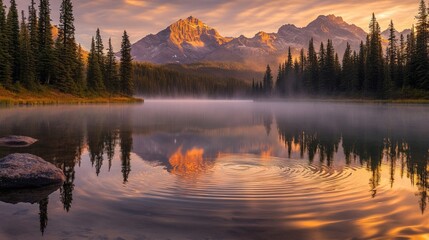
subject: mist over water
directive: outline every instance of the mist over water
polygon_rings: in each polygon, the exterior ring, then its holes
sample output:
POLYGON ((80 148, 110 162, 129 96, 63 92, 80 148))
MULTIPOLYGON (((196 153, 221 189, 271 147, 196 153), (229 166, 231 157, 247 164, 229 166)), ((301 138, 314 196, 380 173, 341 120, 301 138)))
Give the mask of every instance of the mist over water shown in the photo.
POLYGON ((16 151, 35 154, 63 169, 68 179, 59 190, 32 203, 9 204, 11 197, 6 193, 0 193, 0 219, 8 219, 0 224, 0 239, 34 239, 41 238, 52 239, 100 238, 109 239, 312 239, 422 238, 428 237, 429 223, 427 210, 429 143, 429 107, 425 105, 359 104, 300 102, 269 103, 246 101, 149 100, 142 105, 104 105, 7 108, 0 109, 0 136, 12 134, 36 137, 40 141, 28 148, 18 149, 0 148, 0 158, 16 151))

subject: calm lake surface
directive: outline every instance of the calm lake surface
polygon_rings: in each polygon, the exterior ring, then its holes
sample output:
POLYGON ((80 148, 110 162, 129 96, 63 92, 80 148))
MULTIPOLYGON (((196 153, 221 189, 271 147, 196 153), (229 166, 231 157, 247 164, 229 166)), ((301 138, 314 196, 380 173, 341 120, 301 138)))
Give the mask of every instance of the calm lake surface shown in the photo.
POLYGON ((0 136, 13 134, 35 137, 40 141, 28 148, 13 149, 0 147, 0 158, 15 152, 31 153, 41 157, 64 170, 67 180, 61 188, 0 193, 0 239, 275 239, 344 239, 429 238, 428 192, 429 130, 429 105, 389 105, 298 102, 294 103, 257 103, 242 101, 148 101, 143 105, 113 105, 0 108, 0 136))

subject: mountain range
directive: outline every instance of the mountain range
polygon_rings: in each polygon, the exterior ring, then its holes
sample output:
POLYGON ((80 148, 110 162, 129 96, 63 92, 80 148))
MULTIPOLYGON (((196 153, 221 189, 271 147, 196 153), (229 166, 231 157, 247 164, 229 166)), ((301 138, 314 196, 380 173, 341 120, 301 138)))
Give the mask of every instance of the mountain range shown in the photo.
MULTIPOLYGON (((288 48, 291 47, 293 55, 297 56, 301 48, 307 49, 309 40, 313 37, 316 50, 321 43, 331 39, 336 50, 341 57, 346 47, 347 41, 351 46, 353 50, 358 50, 360 42, 366 40, 367 33, 358 26, 345 22, 343 18, 332 15, 321 15, 304 27, 300 27, 290 24, 282 25, 276 33, 259 32, 253 37, 249 38, 242 35, 236 38, 223 36, 215 29, 209 26, 200 20, 191 16, 185 19, 181 19, 156 34, 151 34, 143 38, 132 45, 132 54, 135 60, 155 63, 159 64, 174 63, 186 64, 200 62, 225 62, 238 63, 250 67, 261 67, 268 63, 274 64, 283 61, 286 57, 288 48)), ((384 31, 383 36, 389 33, 384 31)))

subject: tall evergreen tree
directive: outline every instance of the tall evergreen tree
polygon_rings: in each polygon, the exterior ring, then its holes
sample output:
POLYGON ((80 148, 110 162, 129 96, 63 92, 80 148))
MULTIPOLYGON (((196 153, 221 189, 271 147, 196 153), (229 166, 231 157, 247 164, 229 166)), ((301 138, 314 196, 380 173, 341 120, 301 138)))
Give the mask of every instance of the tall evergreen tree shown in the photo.
POLYGON ((77 58, 75 75, 75 79, 77 90, 78 91, 82 94, 85 89, 86 91, 87 87, 85 73, 84 74, 85 69, 85 65, 83 57, 83 51, 81 45, 79 44, 77 51, 77 58))
POLYGON ((352 55, 353 65, 353 77, 351 83, 350 89, 349 89, 352 93, 353 95, 357 95, 360 93, 359 90, 359 86, 360 82, 358 77, 359 69, 359 57, 357 52, 355 51, 353 51, 353 57, 352 55))
POLYGON ((32 50, 33 53, 37 53, 38 49, 38 27, 37 12, 34 0, 31 0, 31 5, 29 6, 28 21, 28 25, 30 38, 30 42, 32 50))
POLYGON ((328 93, 333 93, 336 87, 336 69, 335 52, 334 50, 332 41, 328 39, 326 50, 325 69, 324 67, 325 73, 325 83, 326 89, 328 93))
POLYGON ((39 81, 44 84, 51 84, 51 79, 53 75, 55 67, 55 59, 53 45, 52 27, 51 23, 50 10, 50 5, 49 0, 40 0, 39 9, 38 32, 38 65, 39 81))
POLYGON ((30 46, 30 51, 31 55, 29 56, 30 60, 29 60, 32 64, 32 72, 34 80, 34 85, 38 85, 40 82, 38 78, 37 55, 39 49, 38 40, 38 27, 37 12, 34 0, 31 0, 31 5, 29 6, 28 13, 28 27, 30 46))
POLYGON ((125 30, 123 36, 122 40, 121 49, 120 54, 121 52, 120 67, 120 77, 122 93, 128 96, 132 96, 134 93, 134 85, 132 69, 131 43, 130 42, 129 37, 126 31, 125 30))
POLYGON ((315 94, 318 92, 319 80, 319 64, 317 54, 314 47, 314 42, 312 37, 309 43, 307 62, 307 67, 308 71, 307 82, 306 86, 310 93, 315 94))
POLYGON ((20 83, 27 87, 27 88, 32 89, 35 87, 35 76, 36 72, 35 71, 33 57, 32 59, 33 54, 31 46, 29 32, 25 19, 24 15, 24 11, 22 11, 22 18, 19 43, 20 47, 20 65, 19 63, 20 71, 20 83))
POLYGON ((322 41, 320 45, 318 60, 319 64, 319 70, 320 76, 318 88, 319 89, 319 93, 324 94, 326 93, 326 70, 326 53, 325 49, 324 44, 322 41))
POLYGON ((402 89, 404 86, 405 73, 406 55, 405 53, 406 49, 406 45, 405 40, 403 34, 401 34, 400 37, 400 41, 399 46, 397 52, 398 57, 397 62, 397 75, 396 88, 398 89, 402 89))
POLYGON ((104 84, 107 86, 107 81, 105 78, 106 73, 105 62, 106 62, 104 52, 104 46, 99 27, 96 31, 95 42, 95 46, 97 57, 99 61, 99 65, 102 72, 104 84))
POLYGON ((99 28, 97 28, 96 32, 95 43, 96 53, 100 59, 104 56, 104 46, 101 34, 99 28))
POLYGON ((285 78, 284 83, 285 81, 285 92, 289 98, 293 93, 295 83, 294 64, 291 51, 291 49, 289 46, 288 51, 288 56, 287 60, 285 64, 285 70, 284 74, 285 78))
POLYGON ((366 77, 365 73, 366 69, 366 60, 367 54, 366 56, 367 50, 366 52, 366 47, 363 42, 364 41, 361 41, 359 49, 359 51, 357 63, 357 77, 358 81, 357 88, 358 91, 363 91, 364 89, 364 85, 366 77))
POLYGON ((74 24, 73 5, 71 0, 63 0, 61 5, 60 12, 60 18, 59 31, 58 36, 56 40, 56 56, 58 61, 57 66, 56 85, 58 89, 64 92, 72 93, 77 91, 77 88, 75 80, 76 74, 76 69, 78 60, 76 44, 75 39, 75 29, 74 24))
POLYGON ((416 29, 417 33, 416 40, 416 69, 415 74, 416 82, 419 87, 424 89, 429 90, 429 71, 428 42, 429 38, 428 25, 428 17, 427 8, 424 0, 421 0, 420 3, 418 16, 416 17, 417 21, 416 29))
POLYGON ((95 92, 99 92, 104 90, 105 89, 102 77, 102 73, 99 64, 98 56, 96 51, 95 42, 94 38, 92 38, 91 49, 88 57, 87 78, 88 88, 93 91, 95 92))
POLYGON ((105 72, 105 77, 106 87, 109 92, 113 93, 118 92, 120 85, 119 87, 117 68, 117 63, 115 57, 115 55, 110 37, 109 39, 109 45, 105 66, 106 71, 105 72))
POLYGON ((366 90, 373 95, 375 94, 379 97, 385 97, 386 91, 386 85, 384 79, 384 62, 382 48, 381 40, 380 27, 376 19, 375 14, 373 14, 370 24, 369 43, 367 50, 366 73, 366 90))
POLYGON ((300 90, 301 76, 301 64, 299 60, 297 59, 294 60, 293 69, 293 75, 294 77, 293 86, 292 90, 293 89, 292 95, 294 95, 299 94, 300 90))
POLYGON ((302 92, 304 87, 306 83, 305 69, 307 64, 307 58, 304 49, 302 48, 300 52, 299 63, 299 72, 297 76, 298 77, 298 81, 297 86, 299 94, 300 93, 302 92))
POLYGON ((6 22, 7 28, 8 48, 8 52, 11 58, 12 69, 12 78, 13 82, 18 82, 20 79, 19 73, 20 74, 20 52, 19 29, 19 19, 17 7, 15 0, 11 0, 9 10, 7 17, 7 24, 6 22))
POLYGON ((275 86, 277 94, 280 94, 278 95, 283 96, 284 94, 285 85, 284 82, 285 79, 283 70, 282 65, 283 64, 279 64, 278 72, 275 86))
POLYGON ((9 46, 8 42, 8 38, 6 20, 6 12, 5 7, 2 0, 0 0, 0 84, 7 87, 11 84, 11 64, 8 46, 9 46))
POLYGON ((342 82, 341 78, 342 68, 339 58, 338 53, 335 53, 334 62, 334 70, 335 76, 334 74, 335 80, 335 85, 333 89, 334 91, 334 93, 336 93, 340 90, 341 82, 342 82))
POLYGON ((342 71, 342 75, 341 90, 346 92, 355 90, 354 72, 354 63, 350 44, 348 42, 346 48, 343 58, 342 71))
POLYGON ((406 50, 406 73, 404 86, 407 88, 414 88, 417 86, 416 79, 415 75, 414 75, 417 70, 417 66, 418 64, 417 60, 416 45, 415 30, 414 26, 413 26, 410 33, 407 37, 406 50))
POLYGON ((271 69, 269 65, 267 65, 267 66, 264 77, 263 82, 263 87, 265 96, 270 96, 272 94, 273 82, 273 78, 271 69))
POLYGON ((389 37, 388 39, 389 43, 386 52, 387 63, 388 69, 388 73, 387 77, 388 77, 387 81, 395 83, 396 86, 398 81, 397 70, 397 46, 396 31, 394 27, 393 20, 389 25, 389 37))

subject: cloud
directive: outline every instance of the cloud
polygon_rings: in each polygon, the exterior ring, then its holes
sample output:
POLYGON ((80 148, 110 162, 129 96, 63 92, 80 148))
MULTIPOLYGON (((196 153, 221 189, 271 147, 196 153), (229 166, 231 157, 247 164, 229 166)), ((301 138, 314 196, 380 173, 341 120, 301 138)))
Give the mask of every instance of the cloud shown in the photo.
MULTIPOLYGON (((366 30, 372 13, 375 13, 383 29, 387 28, 389 21, 393 19, 398 29, 410 28, 414 21, 414 16, 417 15, 418 0, 405 0, 401 1, 389 0, 362 0, 358 1, 352 0, 337 1, 333 0, 291 0, 287 1, 281 0, 198 0, 152 0, 74 0, 74 6, 78 41, 88 48, 90 41, 87 36, 93 35, 98 26, 101 29, 105 39, 112 37, 115 48, 119 47, 123 30, 127 29, 132 41, 136 41, 148 34, 158 32, 177 20, 191 15, 200 19, 218 30, 223 36, 238 36, 242 34, 252 36, 259 31, 274 32, 284 24, 291 23, 301 27, 306 25, 319 15, 333 14, 343 17, 345 21, 356 24, 366 30)), ((51 1, 53 23, 58 23, 60 0, 51 1)), ((27 9, 28 0, 16 0, 20 9, 27 9)))

